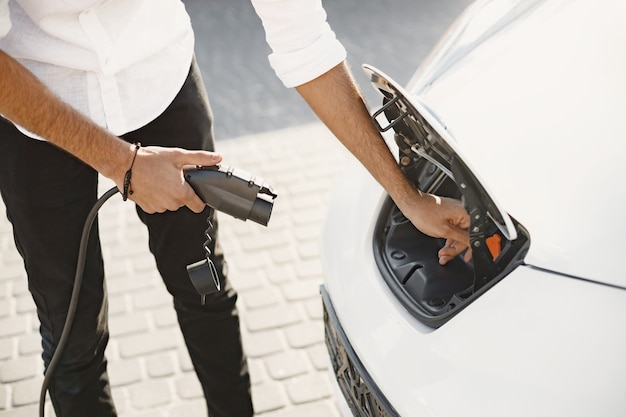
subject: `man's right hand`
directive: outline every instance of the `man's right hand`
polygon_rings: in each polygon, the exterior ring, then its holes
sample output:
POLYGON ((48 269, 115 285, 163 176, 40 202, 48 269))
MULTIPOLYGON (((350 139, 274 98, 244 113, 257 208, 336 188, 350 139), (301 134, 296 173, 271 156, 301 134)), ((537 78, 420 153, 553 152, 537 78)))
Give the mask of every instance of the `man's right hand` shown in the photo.
MULTIPOLYGON (((177 210, 185 206, 197 213, 201 212, 206 205, 197 195, 184 178, 183 171, 184 166, 193 165, 212 166, 218 164, 222 159, 221 154, 205 151, 191 151, 178 148, 150 147, 139 147, 135 160, 132 164, 130 188, 133 192, 128 194, 128 198, 138 204, 146 213, 152 213, 177 210)), ((120 177, 119 173, 115 179, 118 189, 123 193, 125 171, 120 177)), ((135 153, 135 145, 130 149, 135 153)))

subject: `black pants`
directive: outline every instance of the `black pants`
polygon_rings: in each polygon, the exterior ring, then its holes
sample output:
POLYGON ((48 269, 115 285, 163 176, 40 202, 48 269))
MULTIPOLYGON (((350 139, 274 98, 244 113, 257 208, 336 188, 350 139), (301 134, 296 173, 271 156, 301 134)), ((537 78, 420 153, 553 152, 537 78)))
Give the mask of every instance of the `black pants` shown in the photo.
MULTIPOLYGON (((36 304, 42 339, 44 363, 47 367, 59 340, 68 308, 74 277, 82 227, 87 214, 97 199, 97 172, 49 143, 25 137, 11 124, 0 118, 0 189, 13 230, 17 249, 23 258, 28 277, 29 289, 36 304)), ((227 268, 217 237, 217 223, 214 218, 212 257, 222 281, 222 292, 207 297, 204 307, 189 278, 185 266, 204 258, 205 231, 210 210, 197 215, 185 207, 177 211, 148 215, 137 206, 138 216, 149 229, 149 246, 167 289, 173 296, 173 302, 189 353, 203 388, 210 417, 252 416, 249 378, 245 356, 242 349, 235 293, 227 279, 227 268)), ((77 312, 68 343, 52 379, 49 391, 57 416, 115 416, 116 412, 111 396, 104 352, 108 340, 107 317, 107 298, 102 257, 96 221, 90 237, 84 275, 77 312)), ((212 117, 200 75, 194 61, 189 77, 175 100, 161 116, 143 128, 125 135, 127 141, 151 145, 213 150, 212 117)))

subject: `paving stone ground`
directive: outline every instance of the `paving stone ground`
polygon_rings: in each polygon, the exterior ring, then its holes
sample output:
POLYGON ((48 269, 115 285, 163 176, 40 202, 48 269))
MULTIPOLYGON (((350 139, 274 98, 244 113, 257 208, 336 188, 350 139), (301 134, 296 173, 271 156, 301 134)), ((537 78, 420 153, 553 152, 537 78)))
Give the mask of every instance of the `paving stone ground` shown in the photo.
MULTIPOLYGON (((230 277, 239 294, 243 338, 251 370, 253 399, 257 415, 264 417, 339 417, 327 369, 327 356, 323 339, 322 313, 319 289, 323 276, 319 255, 321 231, 333 185, 350 156, 322 125, 315 123, 283 130, 219 141, 218 145, 225 162, 263 177, 278 195, 268 228, 221 215, 221 237, 230 268, 230 277)), ((170 298, 163 286, 147 246, 147 232, 135 215, 134 206, 116 194, 102 207, 99 217, 110 301, 110 322, 111 340, 107 350, 113 394, 121 417, 187 417, 206 416, 200 386, 194 374, 177 325, 170 298)), ((0 202, 0 417, 36 416, 42 376, 41 348, 35 311, 20 258, 15 249, 10 226, 0 202)), ((101 185, 102 193, 113 186, 107 179, 101 185)), ((45 415, 55 416, 48 403, 45 415)))

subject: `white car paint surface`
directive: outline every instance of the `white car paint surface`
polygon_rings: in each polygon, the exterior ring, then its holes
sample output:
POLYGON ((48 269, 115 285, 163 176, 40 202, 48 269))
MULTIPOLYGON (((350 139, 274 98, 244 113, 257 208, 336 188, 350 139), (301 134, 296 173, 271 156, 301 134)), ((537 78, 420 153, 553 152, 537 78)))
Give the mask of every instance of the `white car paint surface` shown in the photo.
MULTIPOLYGON (((626 45, 626 1, 609 1, 570 0, 542 2, 521 21, 503 29, 464 57, 432 86, 418 94, 445 122, 472 165, 508 212, 531 231, 532 244, 526 260, 530 264, 576 276, 626 287, 626 278, 621 261, 626 246, 619 237, 626 234, 626 223, 623 218, 626 190, 622 179, 626 179, 626 45)), ((415 92, 419 85, 407 90, 415 92)))
POLYGON ((322 255, 329 297, 352 348, 377 386, 401 417, 585 416, 626 417, 626 273, 621 263, 626 253, 624 207, 626 200, 626 144, 626 3, 621 0, 572 0, 518 1, 477 1, 455 24, 406 88, 445 124, 457 147, 501 206, 530 232, 530 246, 524 262, 438 329, 422 324, 397 300, 382 277, 373 255, 372 241, 385 193, 363 169, 355 163, 335 194, 324 233, 322 255))

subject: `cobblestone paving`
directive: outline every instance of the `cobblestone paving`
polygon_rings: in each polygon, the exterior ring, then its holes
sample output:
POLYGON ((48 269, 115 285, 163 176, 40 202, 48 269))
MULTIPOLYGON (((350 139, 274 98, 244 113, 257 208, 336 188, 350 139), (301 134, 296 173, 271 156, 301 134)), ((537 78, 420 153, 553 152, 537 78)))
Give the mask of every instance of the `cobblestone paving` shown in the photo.
MULTIPOLYGON (((323 126, 315 124, 220 141, 217 145, 228 163, 263 177, 279 195, 268 228, 221 215, 221 237, 229 264, 232 283, 239 292, 244 344, 250 363, 255 408, 258 416, 275 417, 339 416, 329 380, 319 290, 323 275, 319 255, 321 228, 334 181, 342 171, 348 154, 323 126)), ((107 352, 114 397, 121 416, 193 417, 206 415, 200 387, 187 355, 171 304, 147 247, 147 232, 135 215, 134 207, 116 195, 102 207, 99 217, 110 300, 110 321, 111 339, 107 352)), ((0 206, 0 417, 36 416, 42 376, 41 349, 36 315, 19 256, 15 249, 9 224, 0 206)), ((101 186, 103 193, 113 185, 106 179, 101 186)), ((54 416, 53 408, 48 403, 45 415, 54 416)))

